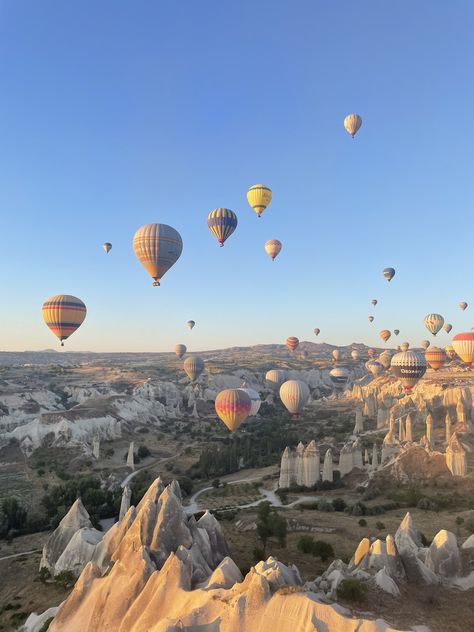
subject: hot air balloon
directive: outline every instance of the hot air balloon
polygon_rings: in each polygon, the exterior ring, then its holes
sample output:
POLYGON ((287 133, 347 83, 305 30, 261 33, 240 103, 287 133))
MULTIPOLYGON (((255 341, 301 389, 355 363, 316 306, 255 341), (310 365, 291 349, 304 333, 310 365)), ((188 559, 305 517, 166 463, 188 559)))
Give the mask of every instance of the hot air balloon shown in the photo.
POLYGON ((217 208, 209 213, 207 221, 209 229, 214 235, 218 241, 221 247, 224 246, 224 243, 236 229, 238 222, 236 214, 231 210, 224 208, 217 208))
POLYGON ((308 357, 308 351, 306 350, 302 350, 301 353, 301 358, 303 359, 307 359, 308 357))
POLYGON ((372 305, 376 306, 378 302, 377 299, 372 299, 371 302, 372 305))
POLYGON ((405 352, 409 349, 409 345, 410 346, 408 342, 403 342, 400 346, 401 352, 405 352))
POLYGON ((423 354, 410 350, 397 353, 393 356, 391 364, 391 371, 402 383, 406 391, 411 390, 425 373, 427 368, 426 361, 423 354))
POLYGON ((218 394, 215 400, 215 409, 217 414, 231 432, 236 431, 249 415, 251 410, 252 404, 249 396, 243 389, 225 389, 218 394))
POLYGON ((187 347, 183 344, 177 344, 175 347, 175 352, 179 359, 183 359, 182 358, 185 354, 187 350, 187 347))
POLYGON ((375 357, 376 353, 376 352, 373 348, 369 348, 367 351, 369 358, 371 358, 375 357))
POLYGON ((261 405, 261 401, 259 393, 253 389, 249 388, 241 388, 240 390, 245 391, 250 398, 251 402, 251 408, 248 416, 256 416, 259 410, 261 405))
POLYGON ((371 316, 368 316, 369 323, 370 322, 372 323, 374 320, 374 316, 370 315, 371 316))
POLYGON ((341 353, 339 349, 336 349, 332 351, 332 353, 333 359, 337 362, 338 362, 341 356, 341 353))
POLYGON ((452 345, 456 353, 466 365, 470 366, 474 361, 474 332, 463 332, 465 333, 460 333, 454 336, 452 340, 452 345))
POLYGON ((452 345, 448 345, 450 346, 445 347, 445 349, 447 356, 450 359, 448 360, 452 360, 457 357, 457 355, 452 345))
POLYGON ((272 193, 271 189, 267 186, 262 184, 257 184, 252 186, 251 186, 247 192, 247 199, 249 204, 254 210, 258 217, 261 217, 264 211, 270 203, 272 199, 272 193))
POLYGON ((294 352, 298 346, 299 344, 299 339, 293 336, 287 338, 286 343, 287 348, 292 352, 294 352))
POLYGON ((196 323, 194 322, 196 321, 190 320, 186 323, 188 327, 191 331, 193 329, 196 323))
POLYGON ((441 329, 444 323, 444 318, 439 314, 432 313, 427 315, 424 320, 424 324, 427 329, 435 336, 441 329))
POLYGON ((271 370, 266 373, 265 377, 267 385, 275 390, 279 390, 280 387, 287 378, 287 371, 280 369, 271 370))
POLYGON ((310 392, 306 383, 300 380, 288 380, 282 384, 279 391, 281 400, 293 417, 297 417, 305 405, 309 398, 310 392))
POLYGON ((344 120, 344 127, 353 139, 362 124, 362 120, 360 116, 353 113, 346 116, 344 120))
POLYGON ((354 361, 356 361, 358 360, 360 356, 358 351, 356 350, 352 350, 351 352, 351 356, 354 361))
POLYGON ((430 341, 428 340, 423 340, 420 344, 420 345, 425 351, 430 345, 430 341))
POLYGON ((316 335, 314 336, 318 336, 320 332, 320 329, 319 328, 315 328, 313 331, 313 333, 316 335))
POLYGON ((426 360, 430 367, 436 371, 444 365, 447 360, 447 355, 444 349, 436 347, 432 347, 426 350, 424 355, 426 360))
POLYGON ((386 330, 382 330, 379 334, 381 338, 386 343, 391 336, 391 332, 390 331, 385 329, 386 330))
POLYGON ((397 336, 399 335, 400 331, 398 329, 394 329, 394 332, 393 333, 397 336))
POLYGON ((174 265, 181 255, 183 244, 180 234, 173 228, 165 224, 147 224, 139 228, 136 232, 133 239, 133 248, 136 256, 142 265, 154 280, 153 286, 159 286, 161 279, 170 268, 174 265))
POLYGON ((375 377, 379 375, 384 371, 384 367, 382 363, 375 360, 369 360, 365 365, 368 371, 370 371, 375 377))
POLYGON ((393 277, 394 277, 395 273, 395 269, 390 267, 388 267, 383 270, 383 276, 390 282, 393 277))
POLYGON ((265 249, 266 253, 270 256, 273 261, 276 257, 280 252, 282 248, 282 243, 278 240, 274 239, 272 240, 268 240, 265 244, 265 249))
POLYGON ((450 323, 446 323, 443 328, 446 332, 447 333, 449 334, 452 329, 452 325, 450 323))
POLYGON ((346 384, 348 380, 349 375, 349 371, 345 368, 341 367, 337 367, 332 369, 329 373, 330 378, 335 388, 339 389, 343 389, 346 384))
POLYGON ((85 305, 79 298, 69 295, 60 294, 51 297, 45 301, 42 307, 42 315, 45 323, 61 342, 61 346, 65 346, 63 342, 79 328, 86 316, 87 310, 85 305))
POLYGON ((459 306, 463 312, 468 306, 468 303, 464 302, 461 302, 459 305, 459 306))
POLYGON ((205 368, 205 364, 202 358, 198 356, 190 356, 184 361, 183 366, 184 370, 190 379, 191 381, 195 381, 201 374, 205 368))
POLYGON ((391 364, 392 354, 387 350, 380 354, 379 359, 378 357, 378 362, 380 362, 384 368, 385 369, 389 369, 391 364))
POLYGON ((108 242, 106 242, 103 244, 103 248, 106 253, 108 253, 112 248, 112 244, 108 242))

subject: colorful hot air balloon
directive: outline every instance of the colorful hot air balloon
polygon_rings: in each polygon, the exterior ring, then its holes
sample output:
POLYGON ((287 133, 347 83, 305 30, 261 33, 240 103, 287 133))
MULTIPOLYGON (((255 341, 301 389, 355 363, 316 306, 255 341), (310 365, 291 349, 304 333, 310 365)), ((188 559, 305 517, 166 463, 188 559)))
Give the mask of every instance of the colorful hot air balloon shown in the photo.
POLYGON ((395 273, 395 269, 390 267, 388 267, 383 270, 383 276, 390 282, 393 277, 394 277, 395 273))
POLYGON ((179 258, 182 252, 183 244, 180 234, 173 228, 165 224, 160 224, 156 223, 144 225, 137 230, 133 239, 133 248, 136 256, 142 265, 154 280, 153 286, 159 286, 161 279, 165 274, 176 262, 179 258))
POLYGON ((224 243, 236 229, 238 222, 236 214, 231 210, 224 208, 217 208, 209 213, 207 221, 209 229, 214 235, 218 241, 221 247, 224 246, 224 243))
POLYGON ((427 329, 435 336, 441 329, 444 323, 444 318, 439 314, 432 313, 427 315, 424 320, 424 324, 427 329))
POLYGON ((362 124, 362 120, 360 116, 353 113, 346 116, 344 120, 344 127, 353 139, 355 135, 360 128, 362 124))
POLYGON ((251 402, 251 408, 248 416, 256 416, 259 411, 261 405, 261 401, 259 393, 255 390, 250 388, 241 388, 240 390, 245 391, 250 398, 251 402))
POLYGON ((400 348, 402 352, 406 352, 409 348, 409 342, 403 342, 400 346, 400 348))
POLYGON ((390 331, 385 329, 386 330, 382 330, 379 334, 381 338, 386 343, 391 336, 391 332, 390 331))
POLYGON ((183 366, 184 370, 190 379, 191 381, 195 381, 201 374, 205 368, 205 364, 202 358, 198 356, 190 356, 184 361, 183 366))
POLYGON ((318 328, 314 328, 313 333, 316 335, 314 336, 318 336, 320 332, 320 329, 318 328))
POLYGON ((392 354, 392 353, 387 350, 380 354, 380 355, 378 359, 378 363, 379 361, 385 369, 389 369, 391 364, 392 354))
POLYGON ((370 322, 372 323, 374 320, 374 316, 370 315, 371 316, 368 316, 369 323, 370 322))
POLYGON ((338 349, 336 349, 332 351, 332 353, 333 359, 337 362, 338 362, 341 356, 340 350, 338 349))
POLYGON ((445 349, 447 356, 450 359, 448 360, 452 360, 457 357, 457 355, 452 345, 448 345, 450 346, 446 346, 445 349))
POLYGON ((371 372, 374 376, 375 377, 379 375, 384 371, 384 367, 382 363, 375 360, 369 360, 365 365, 367 370, 371 372))
POLYGON ((377 299, 372 299, 371 302, 372 305, 376 306, 378 302, 377 299))
POLYGON ((112 248, 112 244, 108 242, 106 242, 103 244, 103 248, 106 253, 108 253, 112 248))
POLYGON ((456 353, 466 365, 470 366, 474 361, 474 332, 464 332, 458 334, 453 337, 452 341, 452 345, 456 353))
POLYGON ((337 367, 332 369, 329 373, 330 378, 333 384, 336 389, 343 389, 347 383, 349 375, 349 371, 345 368, 341 367, 337 367))
POLYGON ((282 402, 293 417, 297 417, 305 405, 309 398, 310 392, 306 383, 300 380, 291 380, 284 382, 280 388, 280 398, 282 402))
POLYGON ((267 385, 271 388, 278 391, 280 387, 287 378, 287 372, 282 369, 277 369, 275 370, 271 370, 266 373, 265 377, 267 385))
POLYGON ((468 303, 464 302, 461 302, 459 305, 459 306, 463 312, 468 306, 468 303))
POLYGON ((358 351, 356 350, 352 350, 351 352, 351 356, 354 361, 356 361, 358 360, 360 356, 358 351))
POLYGON ((397 336, 399 335, 400 331, 398 329, 394 329, 394 332, 393 333, 397 336))
POLYGON ((86 316, 87 310, 85 305, 79 298, 69 295, 62 294, 53 296, 45 301, 42 307, 42 315, 45 323, 61 342, 61 346, 65 346, 63 342, 79 328, 86 316))
POLYGON ((430 345, 430 341, 428 340, 423 340, 420 344, 420 345, 425 351, 430 345))
POLYGON ((246 392, 241 389, 225 389, 218 394, 215 400, 215 409, 217 414, 231 432, 236 431, 249 415, 252 406, 250 397, 246 392))
POLYGON ((196 323, 194 322, 196 321, 190 320, 186 323, 188 327, 191 331, 193 329, 196 323))
POLYGON ((449 334, 452 329, 452 325, 450 323, 446 323, 443 328, 446 332, 447 333, 449 334))
POLYGON ((183 359, 182 358, 185 354, 187 350, 187 347, 183 344, 177 344, 175 347, 175 352, 179 359, 183 359))
POLYGON ((299 344, 299 339, 293 336, 287 338, 286 343, 287 348, 292 352, 294 352, 298 346, 299 344))
POLYGON ((276 257, 280 252, 282 248, 282 244, 279 240, 273 239, 274 240, 269 240, 266 242, 264 247, 266 252, 271 258, 274 261, 276 257))
POLYGON ((391 364, 391 371, 402 383, 406 391, 411 390, 425 373, 427 368, 426 361, 423 354, 410 350, 398 353, 393 356, 391 364))
POLYGON ((272 199, 272 193, 271 189, 267 186, 262 184, 257 184, 252 186, 251 186, 247 192, 247 199, 249 204, 254 210, 258 217, 261 217, 264 211, 270 203, 272 199))
POLYGON ((430 367, 436 371, 444 365, 447 360, 447 355, 444 349, 436 347, 432 347, 426 350, 424 355, 426 360, 430 367))
POLYGON ((369 348, 367 351, 369 358, 371 358, 375 357, 376 353, 376 352, 373 348, 369 348))

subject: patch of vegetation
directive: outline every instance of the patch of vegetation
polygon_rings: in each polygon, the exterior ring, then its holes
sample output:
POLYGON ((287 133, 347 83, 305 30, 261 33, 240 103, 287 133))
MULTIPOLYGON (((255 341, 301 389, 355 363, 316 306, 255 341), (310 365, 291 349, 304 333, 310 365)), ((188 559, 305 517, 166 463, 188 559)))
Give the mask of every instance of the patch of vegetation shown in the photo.
POLYGON ((368 526, 367 525, 367 521, 363 518, 360 518, 358 522, 359 526, 364 527, 368 526))
POLYGON ((281 547, 286 547, 287 524, 286 519, 282 516, 273 508, 269 502, 265 501, 258 505, 257 522, 257 534, 262 546, 263 556, 259 559, 266 559, 266 549, 268 542, 272 539, 276 539, 281 547))
POLYGON ((324 541, 320 540, 315 541, 313 537, 308 535, 304 535, 299 538, 297 545, 298 550, 306 554, 311 554, 316 557, 320 557, 323 562, 334 556, 334 551, 332 545, 324 541))
POLYGON ((337 589, 337 594, 340 599, 356 602, 360 602, 366 600, 368 591, 367 586, 360 581, 356 579, 344 579, 339 585, 337 589))

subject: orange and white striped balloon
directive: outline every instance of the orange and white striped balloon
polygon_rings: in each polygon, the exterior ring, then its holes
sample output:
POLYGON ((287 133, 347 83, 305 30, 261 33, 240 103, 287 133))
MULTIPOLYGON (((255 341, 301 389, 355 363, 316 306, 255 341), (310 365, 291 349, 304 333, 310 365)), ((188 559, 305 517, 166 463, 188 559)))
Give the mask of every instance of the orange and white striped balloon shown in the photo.
POLYGON ((452 341, 452 345, 456 353, 466 365, 470 366, 474 361, 474 332, 465 332, 464 333, 460 333, 453 337, 452 341))
POLYGON ((273 239, 274 240, 269 240, 266 242, 264 247, 266 252, 271 258, 274 261, 276 257, 280 252, 282 248, 282 244, 279 240, 273 239))
POLYGON ((436 371, 440 369, 447 361, 447 355, 445 350, 441 348, 435 347, 429 347, 425 352, 425 358, 429 366, 436 371))
POLYGON ((85 305, 79 298, 69 295, 55 295, 45 301, 42 307, 42 312, 43 320, 53 333, 58 337, 61 342, 61 346, 65 346, 63 342, 79 328, 86 316, 87 310, 85 305))

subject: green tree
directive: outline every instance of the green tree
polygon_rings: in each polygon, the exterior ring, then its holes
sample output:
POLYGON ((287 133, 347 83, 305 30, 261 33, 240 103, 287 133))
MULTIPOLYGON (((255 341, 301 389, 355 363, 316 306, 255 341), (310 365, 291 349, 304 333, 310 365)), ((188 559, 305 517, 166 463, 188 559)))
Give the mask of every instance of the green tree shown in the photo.
POLYGON ((3 514, 3 530, 7 533, 12 530, 21 530, 26 525, 27 515, 27 511, 20 503, 17 498, 13 496, 9 496, 2 501, 1 508, 1 514, 3 514))
POLYGON ((268 541, 272 538, 277 539, 281 547, 286 547, 287 526, 286 519, 278 514, 268 501, 264 501, 258 505, 257 524, 257 534, 261 542, 264 555, 266 558, 266 548, 268 541))

